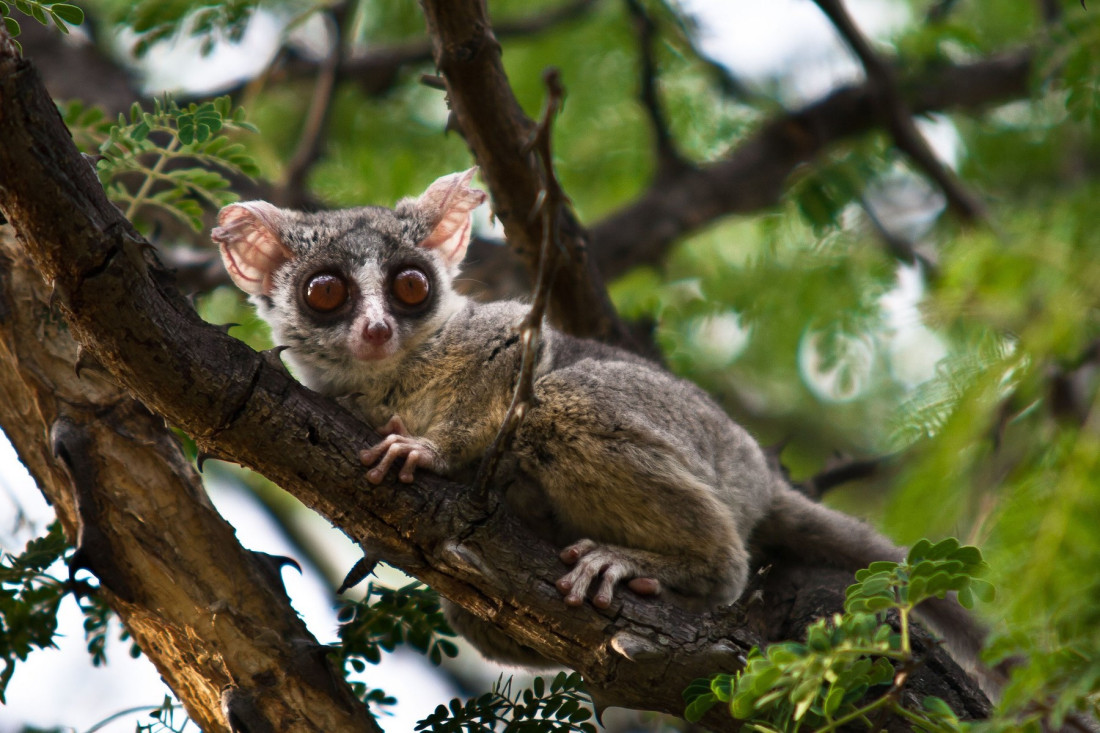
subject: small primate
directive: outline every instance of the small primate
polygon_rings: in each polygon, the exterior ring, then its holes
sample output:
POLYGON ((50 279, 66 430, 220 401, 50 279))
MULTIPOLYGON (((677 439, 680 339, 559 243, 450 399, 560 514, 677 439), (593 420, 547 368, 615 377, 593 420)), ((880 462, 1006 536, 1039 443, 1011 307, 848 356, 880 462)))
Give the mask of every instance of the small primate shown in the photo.
MULTIPOLYGON (((534 383, 535 398, 512 442, 517 468, 534 480, 540 496, 505 497, 506 506, 561 548, 561 559, 571 568, 556 582, 566 604, 608 607, 621 584, 645 596, 667 590, 694 607, 715 607, 736 601, 746 587, 750 569, 750 546, 781 547, 812 562, 855 571, 875 560, 901 560, 903 552, 860 521, 809 500, 772 472, 759 445, 697 386, 632 353, 544 328, 534 383)), ((330 397, 358 393, 364 419, 388 437, 361 453, 369 481, 377 484, 392 467, 409 483, 420 466, 453 479, 470 479, 497 432, 511 401, 522 349, 516 328, 528 310, 520 301, 476 303, 452 288, 470 240, 471 213, 487 196, 470 185, 475 169, 439 178, 418 198, 401 200, 395 208, 369 207, 308 213, 281 209, 260 200, 225 206, 212 233, 231 279, 249 295, 304 384, 330 397)), ((451 624, 488 657, 508 663, 542 667, 550 662, 451 603, 444 606, 451 624)), ((951 600, 930 604, 925 613, 973 658, 982 633, 950 628, 966 618, 951 600)))

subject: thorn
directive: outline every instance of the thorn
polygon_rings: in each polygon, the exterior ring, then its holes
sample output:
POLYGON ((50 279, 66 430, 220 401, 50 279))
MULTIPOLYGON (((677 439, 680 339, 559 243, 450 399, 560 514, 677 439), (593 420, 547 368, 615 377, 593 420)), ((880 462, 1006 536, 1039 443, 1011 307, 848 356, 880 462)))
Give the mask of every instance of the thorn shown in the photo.
POLYGON ((98 366, 93 357, 91 357, 83 345, 79 344, 77 351, 77 357, 74 363, 74 372, 79 380, 83 369, 90 366, 98 366))
POLYGON ((631 661, 637 662, 660 658, 665 654, 661 648, 648 639, 626 632, 618 632, 609 642, 612 650, 631 661))
POLYGON ((598 692, 590 686, 588 686, 589 696, 592 702, 595 718, 600 727, 605 727, 601 716, 610 706, 602 692, 598 692))
POLYGON ((452 132, 452 131, 462 135, 462 131, 456 115, 452 112, 448 116, 447 122, 444 129, 445 134, 452 132))
POLYGON ((446 91, 446 86, 445 81, 441 76, 432 74, 422 74, 420 78, 420 83, 425 86, 442 91, 446 91))
POLYGON ((51 311, 57 311, 59 305, 63 305, 67 307, 69 304, 69 299, 67 295, 63 293, 56 283, 55 283, 51 292, 49 300, 49 306, 51 311))
POLYGON ((486 577, 495 576, 482 559, 480 555, 470 549, 467 545, 453 541, 448 541, 443 547, 443 555, 447 561, 456 567, 468 570, 472 570, 486 577))
POLYGON ((346 575, 336 592, 339 596, 348 590, 357 585, 368 576, 373 573, 379 560, 365 553, 353 566, 346 575))
POLYGON ((261 351, 260 353, 264 360, 271 366, 277 369, 287 376, 292 376, 281 358, 281 354, 291 347, 284 345, 280 345, 272 348, 261 351))
POLYGON ((94 174, 98 177, 98 171, 97 162, 105 156, 99 155, 92 155, 85 153, 81 153, 82 158, 89 164, 94 174))
POLYGON ((271 587, 279 586, 286 594, 286 588, 283 582, 281 572, 283 567, 290 566, 296 569, 301 576, 303 570, 297 561, 287 556, 275 555, 259 551, 251 550, 250 553, 257 562, 271 587))
POLYGON ((220 460, 217 456, 211 453, 203 451, 199 451, 196 456, 196 464, 197 470, 201 473, 203 473, 205 462, 210 459, 220 460))
POLYGON ((68 582, 75 585, 80 581, 76 581, 75 576, 79 570, 86 570, 95 574, 92 568, 89 554, 85 548, 77 547, 70 559, 68 566, 68 582))
POLYGON ((228 334, 229 330, 233 328, 242 325, 234 322, 219 324, 214 324, 214 327, 218 329, 224 333, 228 334))

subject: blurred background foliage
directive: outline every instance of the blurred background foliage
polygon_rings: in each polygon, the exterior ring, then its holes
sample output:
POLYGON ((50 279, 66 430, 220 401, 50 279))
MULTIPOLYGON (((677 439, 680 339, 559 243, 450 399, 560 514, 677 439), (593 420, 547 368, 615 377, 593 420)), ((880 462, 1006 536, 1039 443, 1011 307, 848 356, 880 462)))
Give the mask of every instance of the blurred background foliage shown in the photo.
MULTIPOLYGON (((797 482, 848 461, 872 459, 877 471, 828 493, 827 501, 873 521, 899 542, 953 535, 983 546, 999 596, 984 611, 996 629, 991 654, 1023 656, 1004 706, 1019 712, 1030 702, 1095 710, 1100 678, 1100 417, 1096 404, 1100 335, 1100 229, 1097 224, 1100 92, 1100 14, 1075 2, 879 0, 904 20, 874 42, 904 78, 1026 46, 1035 50, 1030 93, 981 111, 940 112, 921 123, 947 141, 947 162, 988 207, 989 223, 963 223, 945 208, 943 194, 882 130, 834 143, 790 178, 781 202, 757 213, 705 222, 656 260, 635 267, 608 286, 623 318, 651 324, 669 367, 703 385, 765 444, 782 444, 782 461, 797 482), (898 258, 898 238, 913 256, 898 258)), ((557 65, 568 90, 564 110, 553 131, 558 173, 582 221, 592 224, 630 202, 654 182, 658 168, 651 123, 638 99, 639 45, 627 3, 605 0, 536 33, 500 34, 510 82, 528 114, 537 116, 544 94, 542 69, 557 65)), ((460 135, 444 133, 448 115, 444 95, 420 82, 431 61, 405 65, 383 93, 368 91, 352 77, 337 78, 319 155, 306 176, 307 195, 325 206, 391 203, 472 162, 460 135)), ((258 180, 285 181, 309 111, 317 75, 284 73, 295 60, 318 61, 329 44, 322 16, 339 13, 345 59, 424 39, 423 20, 415 3, 363 0, 337 6, 271 2, 258 11, 284 40, 275 64, 254 63, 228 90, 260 133, 230 132, 254 159, 258 180)), ((814 101, 799 91, 797 61, 749 79, 705 56, 690 4, 643 2, 657 29, 657 88, 676 148, 691 165, 720 160, 774 116, 814 101)), ((253 2, 89 0, 81 5, 97 21, 97 43, 141 79, 168 39, 194 34, 193 54, 217 53, 259 19, 253 2)), ((211 321, 243 324, 232 331, 259 349, 271 345, 262 325, 229 287, 198 294, 199 310, 211 321)), ((496 26, 563 6, 562 0, 491 0, 496 26)), ((138 211, 137 219, 163 248, 191 237, 166 234, 138 211)), ((185 73, 176 91, 190 100, 207 98, 185 73)), ((752 3, 728 2, 722 12, 736 16, 752 3)), ((486 217, 480 234, 499 237, 486 217)))

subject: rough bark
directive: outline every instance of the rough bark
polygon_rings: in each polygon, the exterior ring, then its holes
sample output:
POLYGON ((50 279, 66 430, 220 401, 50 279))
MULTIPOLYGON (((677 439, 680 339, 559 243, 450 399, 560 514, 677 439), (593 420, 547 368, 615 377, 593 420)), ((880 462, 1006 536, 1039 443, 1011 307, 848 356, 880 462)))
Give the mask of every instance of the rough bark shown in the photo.
MULTIPOLYGON (((563 572, 554 551, 503 514, 479 512, 467 499, 467 488, 425 475, 409 486, 390 481, 366 491, 357 450, 377 437, 345 409, 297 384, 272 360, 200 320, 145 243, 106 198, 92 172, 75 149, 32 67, 0 42, 0 210, 13 225, 39 273, 54 287, 55 300, 75 339, 121 384, 151 409, 194 437, 202 450, 262 472, 361 543, 546 656, 581 671, 598 703, 681 713, 680 692, 691 679, 734 667, 753 643, 792 636, 812 617, 837 609, 844 579, 819 569, 773 567, 748 597, 754 600, 712 616, 687 612, 659 601, 625 597, 607 611, 564 607, 552 582, 563 572)), ((967 717, 980 717, 987 709, 984 699, 963 673, 937 650, 909 689, 912 695, 937 694, 967 717)), ((149 538, 163 536, 177 520, 171 513, 155 508, 134 515, 149 538)), ((135 573, 122 585, 131 603, 150 611, 144 574, 135 573)), ((89 525, 103 534, 112 556, 132 541, 95 517, 89 525)), ((198 654, 193 663, 204 689, 215 690, 223 682, 198 654)), ((181 683, 174 688, 191 706, 209 708, 212 697, 181 683)), ((248 595, 272 584, 261 581, 212 588, 214 593, 248 595)), ((297 659, 293 637, 266 638, 286 660, 297 659)), ((168 631, 153 620, 145 642, 154 652, 168 631)), ((104 480, 87 489, 97 506, 106 502, 104 480)), ((120 574, 102 563, 98 569, 107 587, 120 574)), ((732 722, 717 710, 709 723, 730 728, 732 722)), ((45 456, 36 474, 45 481, 53 469, 45 456)), ((20 450, 44 452, 41 437, 20 450)), ((121 492, 118 499, 127 512, 135 499, 121 492)), ((222 660, 227 649, 218 648, 211 657, 222 660)), ((213 555, 206 564, 222 564, 221 555, 213 555)), ((147 491, 135 483, 127 491, 147 491)))
MULTIPOLYGON (((545 183, 531 145, 536 125, 521 109, 504 73, 500 45, 493 32, 485 5, 475 0, 455 2, 425 0, 422 4, 433 44, 435 63, 443 75, 455 121, 481 168, 481 174, 490 189, 495 214, 504 226, 510 247, 518 253, 532 274, 536 271, 543 233, 542 218, 536 215, 545 183)), ((564 253, 550 292, 550 319, 563 330, 573 334, 626 345, 633 339, 618 317, 588 253, 588 234, 568 206, 561 206, 559 219, 560 247, 564 253)))
POLYGON ((378 730, 367 710, 358 700, 289 604, 274 564, 241 548, 230 525, 209 505, 200 480, 164 423, 93 366, 77 370, 78 346, 49 302, 49 291, 7 226, 0 228, 0 424, 61 521, 68 537, 77 545, 77 563, 88 567, 99 579, 99 590, 197 723, 206 731, 229 731, 228 714, 250 718, 251 729, 299 731, 378 730))

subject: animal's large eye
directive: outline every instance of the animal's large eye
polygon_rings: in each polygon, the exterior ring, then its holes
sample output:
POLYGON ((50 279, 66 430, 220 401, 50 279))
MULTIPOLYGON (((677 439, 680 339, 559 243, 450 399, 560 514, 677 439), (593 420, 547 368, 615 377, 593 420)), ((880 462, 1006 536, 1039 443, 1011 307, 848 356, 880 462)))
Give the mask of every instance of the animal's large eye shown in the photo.
POLYGON ((392 284, 392 291, 395 298, 401 303, 407 306, 417 306, 423 304, 427 299, 430 292, 430 281, 424 272, 415 268, 408 268, 397 273, 392 284))
POLYGON ((321 313, 329 313, 339 308, 347 301, 349 292, 347 281, 342 276, 332 273, 318 273, 310 278, 306 284, 304 299, 306 304, 315 311, 321 313))

